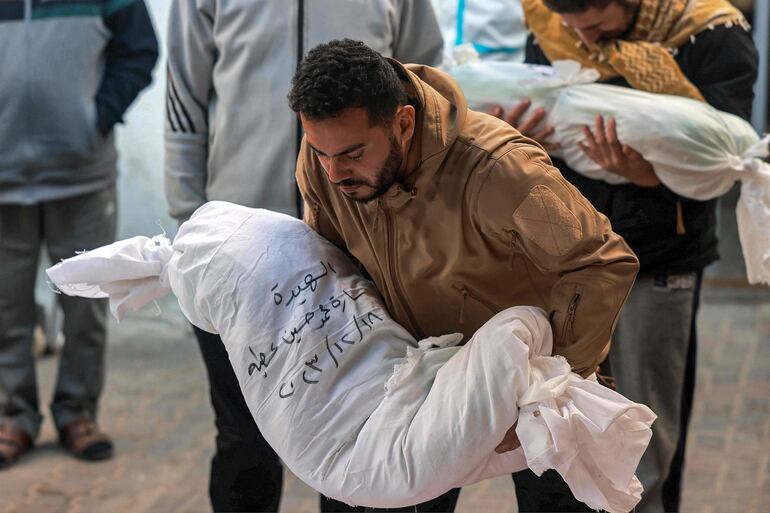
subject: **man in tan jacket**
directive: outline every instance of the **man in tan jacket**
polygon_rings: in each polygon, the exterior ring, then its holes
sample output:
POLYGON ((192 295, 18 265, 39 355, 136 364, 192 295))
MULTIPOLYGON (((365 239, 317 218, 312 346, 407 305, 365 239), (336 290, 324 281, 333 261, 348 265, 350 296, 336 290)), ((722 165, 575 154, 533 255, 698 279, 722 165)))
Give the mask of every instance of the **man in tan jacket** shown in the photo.
MULTIPOLYGON (((591 374, 607 353, 613 326, 638 270, 638 259, 601 214, 553 168, 545 150, 500 119, 468 109, 460 88, 445 74, 427 66, 405 65, 383 57, 361 43, 345 39, 318 46, 308 54, 295 75, 288 103, 300 115, 305 133, 295 174, 306 204, 305 222, 352 256, 377 285, 392 316, 417 338, 461 331, 467 339, 497 312, 515 305, 536 305, 550 315, 556 353, 566 356, 576 373, 591 374)), ((452 511, 458 492, 450 493, 442 506, 428 505, 422 511, 452 511)), ((503 453, 518 446, 513 428, 496 450, 503 453)))

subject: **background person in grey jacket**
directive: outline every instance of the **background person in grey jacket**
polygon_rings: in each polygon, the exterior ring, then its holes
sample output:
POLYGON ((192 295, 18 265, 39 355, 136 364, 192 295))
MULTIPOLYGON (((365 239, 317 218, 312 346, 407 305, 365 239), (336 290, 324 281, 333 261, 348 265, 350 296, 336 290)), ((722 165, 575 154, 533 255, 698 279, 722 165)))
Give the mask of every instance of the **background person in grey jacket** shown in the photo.
MULTIPOLYGON (((0 142, 0 389, 0 465, 10 464, 31 447, 41 425, 32 347, 35 318, 34 288, 40 247, 45 241, 51 261, 73 256, 76 251, 92 249, 114 241, 116 217, 116 153, 111 130, 140 91, 148 85, 158 55, 157 40, 143 0, 3 0, 0 4, 0 142)), ((79 458, 102 459, 112 455, 112 442, 95 424, 98 401, 103 386, 106 333, 105 324, 106 303, 61 295, 64 341, 51 411, 62 443, 79 458)))
MULTIPOLYGON (((301 137, 299 119, 288 107, 286 99, 292 76, 305 51, 327 40, 344 37, 363 40, 379 52, 405 62, 440 63, 443 41, 429 0, 173 0, 168 25, 168 77, 165 140, 165 185, 170 214, 181 223, 206 201, 221 200, 298 215, 301 204, 294 178, 295 163, 301 137)), ((261 436, 245 404, 220 337, 194 328, 207 370, 217 429, 216 453, 212 460, 209 494, 215 511, 277 511, 282 485, 282 469, 277 456, 261 436)), ((322 498, 321 511, 358 511, 349 506, 322 498)), ((453 509, 456 493, 447 499, 451 504, 432 505, 423 510, 447 511, 453 509)))

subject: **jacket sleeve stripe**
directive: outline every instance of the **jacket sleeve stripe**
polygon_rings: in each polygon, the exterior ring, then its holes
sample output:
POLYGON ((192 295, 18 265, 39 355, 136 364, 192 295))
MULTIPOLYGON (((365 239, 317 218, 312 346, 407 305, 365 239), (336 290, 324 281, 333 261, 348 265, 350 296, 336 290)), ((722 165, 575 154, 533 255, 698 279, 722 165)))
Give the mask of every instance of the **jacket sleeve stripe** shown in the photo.
POLYGON ((171 117, 170 107, 167 100, 166 104, 167 120, 170 128, 172 132, 176 132, 175 133, 179 131, 177 127, 175 126, 173 121, 171 117))
POLYGON ((169 95, 169 102, 171 106, 173 112, 178 125, 182 132, 186 133, 190 131, 186 128, 180 117, 177 107, 176 102, 173 97, 173 95, 169 95))
POLYGON ((171 102, 172 104, 172 99, 169 91, 167 90, 166 106, 166 110, 167 118, 169 126, 173 132, 179 132, 180 130, 173 120, 171 111, 172 107, 171 102))
POLYGON ((172 100, 170 88, 170 84, 172 80, 171 74, 171 70, 169 66, 167 66, 167 73, 166 96, 166 100, 165 105, 168 124, 172 132, 178 132, 180 131, 178 127, 174 122, 171 111, 171 104, 172 100))
POLYGON ((167 110, 167 115, 173 131, 177 132, 179 131, 186 133, 189 131, 182 122, 177 108, 174 95, 172 91, 173 85, 173 79, 170 68, 167 66, 167 96, 166 100, 167 110), (174 119, 176 122, 176 129, 174 126, 174 119), (172 117, 172 111, 173 113, 173 120, 172 117))
POLYGON ((197 133, 195 125, 193 122, 189 113, 181 100, 171 73, 169 71, 168 76, 168 81, 170 86, 169 90, 179 106, 186 121, 187 125, 192 133, 197 133))

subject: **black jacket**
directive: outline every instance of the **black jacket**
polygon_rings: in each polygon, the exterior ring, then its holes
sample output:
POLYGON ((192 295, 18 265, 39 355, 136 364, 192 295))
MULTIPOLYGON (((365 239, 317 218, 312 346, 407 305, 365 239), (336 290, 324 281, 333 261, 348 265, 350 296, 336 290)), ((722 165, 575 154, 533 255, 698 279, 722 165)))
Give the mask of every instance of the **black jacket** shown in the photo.
MULTIPOLYGON (((576 186, 593 205, 610 219, 614 231, 623 236, 640 259, 640 274, 681 273, 697 271, 718 259, 716 231, 716 200, 701 202, 678 196, 663 186, 652 188, 639 187, 632 184, 614 185, 587 178, 572 170, 562 160, 554 159, 554 163, 571 183, 576 186), (677 202, 681 203, 685 232, 682 236, 677 234, 677 202)), ((745 119, 750 118, 753 95, 752 88, 757 76, 758 56, 750 34, 738 26, 721 26, 700 33, 691 41, 679 48, 675 58, 685 76, 696 86, 709 104, 720 110, 741 116, 745 119)), ((549 64, 549 60, 529 35, 526 48, 526 62, 537 64, 549 64)), ((626 80, 621 77, 607 82, 614 85, 630 87, 626 80)))

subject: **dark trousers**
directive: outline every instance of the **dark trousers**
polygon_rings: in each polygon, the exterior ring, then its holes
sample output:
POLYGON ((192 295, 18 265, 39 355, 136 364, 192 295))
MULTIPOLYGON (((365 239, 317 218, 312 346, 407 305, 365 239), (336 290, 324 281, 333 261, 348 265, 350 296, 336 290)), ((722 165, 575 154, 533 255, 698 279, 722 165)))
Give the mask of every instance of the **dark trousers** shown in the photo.
POLYGON ((555 470, 548 470, 538 478, 531 470, 527 469, 513 474, 519 513, 538 512, 591 512, 595 511, 576 499, 565 482, 555 470))
POLYGON ((247 407, 228 357, 226 350, 219 336, 211 334, 194 327, 194 331, 203 357, 209 380, 211 400, 215 416, 216 433, 216 451, 211 463, 209 493, 213 510, 217 512, 277 512, 279 504, 283 477, 282 467, 276 454, 263 438, 247 407))

